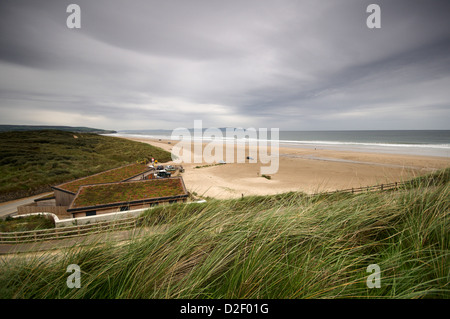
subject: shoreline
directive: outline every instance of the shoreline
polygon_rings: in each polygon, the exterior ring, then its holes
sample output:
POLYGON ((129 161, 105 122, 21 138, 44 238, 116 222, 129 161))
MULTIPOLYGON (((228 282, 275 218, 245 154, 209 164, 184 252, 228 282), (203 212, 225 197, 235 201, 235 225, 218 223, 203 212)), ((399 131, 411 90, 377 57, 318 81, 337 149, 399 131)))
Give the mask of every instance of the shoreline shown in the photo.
POLYGON ((429 157, 450 158, 450 150, 445 150, 441 148, 437 148, 430 146, 422 146, 418 147, 414 146, 407 146, 403 144, 396 145, 394 144, 385 145, 381 144, 353 144, 349 143, 335 144, 320 143, 318 144, 284 143, 280 142, 280 146, 282 145, 287 148, 317 149, 328 150, 343 151, 367 153, 391 154, 398 155, 424 156, 429 157))
MULTIPOLYGON (((414 143, 410 144, 400 143, 396 144, 373 142, 355 142, 313 141, 306 141, 282 140, 279 140, 279 146, 283 148, 291 148, 328 150, 357 152, 366 153, 394 154, 401 155, 426 156, 429 157, 438 157, 450 159, 450 144, 426 144, 414 143)), ((178 144, 179 140, 172 140, 170 136, 147 135, 137 134, 130 134, 117 133, 113 134, 106 134, 104 135, 130 139, 155 140, 171 141, 178 144)), ((203 143, 207 143, 212 142, 209 140, 203 140, 203 143)), ((229 139, 225 139, 224 142, 230 141, 229 139)))
MULTIPOLYGON (((235 198, 251 195, 270 195, 294 191, 312 193, 370 186, 385 183, 400 182, 450 166, 450 159, 445 157, 352 151, 317 148, 286 147, 279 145, 279 168, 277 172, 270 175, 270 180, 261 176, 260 172, 261 166, 269 166, 261 163, 228 163, 224 165, 212 165, 203 161, 202 163, 181 163, 186 170, 182 175, 187 189, 192 193, 205 197, 210 197, 220 199, 235 198)), ((119 136, 123 138, 150 144, 170 152, 179 141, 119 136)), ((240 146, 235 144, 235 154, 240 146)), ((187 154, 188 158, 192 158, 192 154, 187 154)), ((202 143, 204 147, 209 143, 202 143)), ((248 146, 244 149, 248 152, 248 146)))

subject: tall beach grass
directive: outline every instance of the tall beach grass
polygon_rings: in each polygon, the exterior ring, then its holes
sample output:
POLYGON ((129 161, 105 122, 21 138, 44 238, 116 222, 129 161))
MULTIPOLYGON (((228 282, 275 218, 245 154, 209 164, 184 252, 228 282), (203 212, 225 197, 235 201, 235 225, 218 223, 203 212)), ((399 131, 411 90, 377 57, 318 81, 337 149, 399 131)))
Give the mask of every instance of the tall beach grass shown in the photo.
POLYGON ((161 233, 149 232, 118 245, 112 241, 89 247, 74 247, 57 254, 45 254, 38 257, 5 259, 0 265, 0 297, 5 298, 281 298, 450 298, 449 237, 450 186, 447 170, 438 174, 438 178, 421 178, 408 187, 396 191, 372 192, 355 195, 349 194, 336 194, 311 197, 300 193, 289 193, 281 195, 248 197, 234 200, 211 200, 204 204, 176 204, 147 211, 141 227, 151 230, 154 226, 167 225, 167 230, 161 233), (81 267, 81 288, 69 289, 66 285, 67 276, 66 269, 72 263, 81 267), (369 275, 366 267, 375 263, 381 268, 381 288, 368 288, 366 281, 369 275))

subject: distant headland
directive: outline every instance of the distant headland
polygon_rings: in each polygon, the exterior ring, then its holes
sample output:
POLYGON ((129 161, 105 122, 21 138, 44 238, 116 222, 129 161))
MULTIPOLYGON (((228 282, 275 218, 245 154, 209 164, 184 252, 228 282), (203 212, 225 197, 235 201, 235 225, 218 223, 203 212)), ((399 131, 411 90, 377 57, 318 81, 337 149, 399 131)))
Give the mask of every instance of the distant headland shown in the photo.
POLYGON ((84 127, 60 126, 56 126, 34 125, 0 125, 0 132, 23 131, 46 130, 56 130, 73 132, 80 133, 85 133, 108 134, 118 133, 113 130, 107 130, 94 128, 84 127))

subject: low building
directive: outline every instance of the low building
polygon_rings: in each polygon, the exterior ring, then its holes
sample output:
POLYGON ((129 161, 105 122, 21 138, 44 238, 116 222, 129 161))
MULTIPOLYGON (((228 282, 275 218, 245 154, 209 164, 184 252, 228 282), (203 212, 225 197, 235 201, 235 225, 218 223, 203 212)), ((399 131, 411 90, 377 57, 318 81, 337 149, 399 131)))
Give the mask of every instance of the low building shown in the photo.
POLYGON ((174 203, 187 201, 188 195, 182 177, 178 176, 169 178, 127 182, 101 184, 81 186, 78 191, 67 212, 72 214, 73 218, 123 211, 153 207, 157 205, 174 203))
POLYGON ((70 206, 79 188, 84 185, 130 181, 135 180, 142 180, 147 178, 154 170, 143 164, 131 164, 99 173, 75 180, 52 187, 55 196, 56 206, 70 206))
POLYGON ((18 206, 18 215, 42 212, 50 212, 62 219, 116 212, 149 207, 161 204, 180 202, 186 202, 188 195, 182 177, 162 178, 153 178, 154 168, 141 164, 131 164, 68 182, 52 187, 54 194, 35 200, 33 204, 18 206))

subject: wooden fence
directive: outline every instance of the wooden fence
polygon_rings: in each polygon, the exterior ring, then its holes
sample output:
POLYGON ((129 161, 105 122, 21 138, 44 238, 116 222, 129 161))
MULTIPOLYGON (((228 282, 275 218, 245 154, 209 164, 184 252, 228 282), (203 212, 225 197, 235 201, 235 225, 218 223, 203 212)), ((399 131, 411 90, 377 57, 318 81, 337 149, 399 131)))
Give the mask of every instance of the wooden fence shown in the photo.
POLYGON ((82 225, 58 228, 40 230, 16 232, 0 232, 0 244, 11 244, 22 243, 37 242, 46 240, 65 239, 102 233, 109 231, 114 231, 132 229, 137 227, 144 217, 132 217, 113 221, 98 222, 94 224, 82 225))
POLYGON ((352 188, 341 190, 337 190, 335 191, 316 193, 312 196, 323 195, 341 193, 353 193, 351 194, 366 192, 375 191, 396 190, 407 184, 405 183, 400 183, 396 182, 394 183, 382 184, 378 185, 370 186, 356 188, 352 188))

